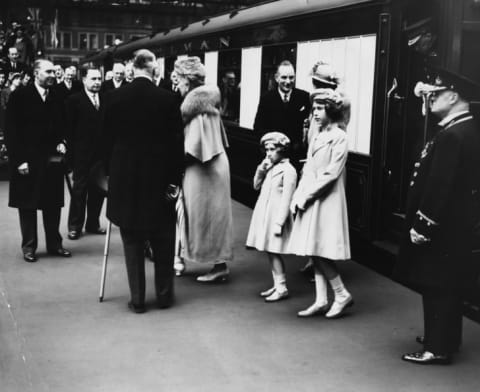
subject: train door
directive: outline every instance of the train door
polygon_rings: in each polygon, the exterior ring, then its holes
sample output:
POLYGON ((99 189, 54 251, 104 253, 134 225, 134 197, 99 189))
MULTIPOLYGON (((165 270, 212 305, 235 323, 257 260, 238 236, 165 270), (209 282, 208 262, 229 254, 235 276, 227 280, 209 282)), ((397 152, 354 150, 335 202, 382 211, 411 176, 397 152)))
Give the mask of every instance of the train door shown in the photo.
POLYGON ((431 118, 426 119, 422 111, 422 100, 414 95, 414 87, 417 81, 424 80, 426 64, 432 62, 436 54, 435 44, 436 40, 430 7, 426 7, 422 10, 417 9, 417 13, 411 20, 406 12, 401 32, 397 71, 389 82, 389 89, 387 95, 387 127, 383 167, 383 176, 381 226, 382 239, 398 244, 403 228, 407 195, 413 167, 426 141, 431 138, 434 127, 435 119, 431 118))

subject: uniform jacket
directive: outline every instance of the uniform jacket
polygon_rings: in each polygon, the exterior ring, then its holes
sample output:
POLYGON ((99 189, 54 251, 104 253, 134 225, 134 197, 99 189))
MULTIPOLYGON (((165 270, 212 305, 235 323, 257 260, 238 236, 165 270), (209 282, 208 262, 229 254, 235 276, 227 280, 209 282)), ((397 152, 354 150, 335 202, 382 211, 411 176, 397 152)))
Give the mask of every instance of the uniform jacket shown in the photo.
POLYGON ((144 77, 140 77, 120 89, 111 90, 106 96, 103 131, 105 156, 110 177, 107 208, 107 216, 114 224, 125 228, 150 230, 160 228, 166 219, 175 219, 174 202, 165 202, 165 192, 169 184, 180 185, 184 166, 183 127, 177 99, 172 94, 156 87, 151 81, 144 77))
POLYGON ((271 131, 278 131, 287 135, 290 139, 292 144, 293 154, 292 159, 296 155, 304 155, 305 151, 302 149, 303 125, 304 120, 308 117, 310 110, 310 106, 309 94, 305 91, 293 88, 289 101, 286 105, 282 100, 277 88, 265 94, 260 100, 254 124, 254 129, 262 133, 262 134, 271 131))
POLYGON ((93 164, 100 159, 99 152, 99 147, 102 119, 103 97, 99 96, 100 110, 96 109, 86 92, 83 90, 68 97, 65 104, 66 114, 67 133, 66 133, 68 149, 68 156, 70 164, 76 173, 87 173, 93 164))
POLYGON ((398 279, 420 287, 457 288, 464 286, 472 275, 472 267, 470 255, 472 246, 473 228, 479 217, 480 175, 480 132, 469 112, 455 118, 441 130, 424 148, 413 172, 407 204, 405 234, 396 271, 398 279), (419 233, 431 239, 427 244, 415 245, 410 240, 409 231, 412 227, 419 233))
POLYGON ((56 207, 63 206, 63 165, 50 159, 53 156, 57 156, 56 149, 57 145, 64 141, 64 118, 62 105, 54 91, 49 92, 47 99, 43 101, 34 84, 23 88, 15 90, 11 95, 7 106, 6 129, 6 142, 10 160, 10 183, 9 206, 18 208, 33 209, 42 209, 46 207, 56 207), (19 175, 17 167, 24 162, 28 162, 30 173, 27 175, 19 175))

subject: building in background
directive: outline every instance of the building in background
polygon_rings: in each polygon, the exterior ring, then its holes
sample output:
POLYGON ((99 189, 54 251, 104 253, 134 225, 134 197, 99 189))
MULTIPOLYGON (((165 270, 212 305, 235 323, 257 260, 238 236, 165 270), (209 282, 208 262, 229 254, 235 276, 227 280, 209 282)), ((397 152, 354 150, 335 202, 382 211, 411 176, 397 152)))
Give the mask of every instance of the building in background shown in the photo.
POLYGON ((77 63, 83 58, 97 51, 153 33, 189 23, 198 19, 261 2, 263 0, 205 0, 189 1, 167 0, 2 0, 0 7, 0 20, 4 26, 10 26, 12 22, 25 25, 34 44, 35 56, 47 57, 54 62, 65 66, 73 63, 77 63))

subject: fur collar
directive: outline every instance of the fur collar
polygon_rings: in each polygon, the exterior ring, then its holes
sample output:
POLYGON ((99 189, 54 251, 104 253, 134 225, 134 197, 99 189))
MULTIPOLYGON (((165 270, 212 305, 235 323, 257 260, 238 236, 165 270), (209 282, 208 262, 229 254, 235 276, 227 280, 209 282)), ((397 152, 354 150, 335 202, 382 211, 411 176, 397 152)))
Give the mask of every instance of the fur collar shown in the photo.
POLYGON ((186 96, 181 106, 182 117, 185 124, 189 123, 195 116, 202 114, 219 115, 220 99, 220 92, 217 86, 213 85, 204 85, 193 89, 186 96))

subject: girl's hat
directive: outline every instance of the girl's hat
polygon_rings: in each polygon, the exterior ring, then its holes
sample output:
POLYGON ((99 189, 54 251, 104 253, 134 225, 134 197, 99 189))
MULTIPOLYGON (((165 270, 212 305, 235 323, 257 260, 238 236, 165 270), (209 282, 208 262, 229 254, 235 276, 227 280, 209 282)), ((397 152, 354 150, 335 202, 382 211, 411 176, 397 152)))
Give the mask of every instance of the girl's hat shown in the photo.
POLYGON ((290 143, 290 139, 284 134, 280 132, 269 132, 267 133, 261 138, 260 143, 263 147, 267 143, 272 143, 275 145, 281 146, 285 148, 289 147, 290 143))
POLYGON ((311 102, 332 103, 336 105, 342 105, 344 101, 344 97, 341 93, 329 88, 321 88, 315 90, 310 93, 310 98, 311 102))

